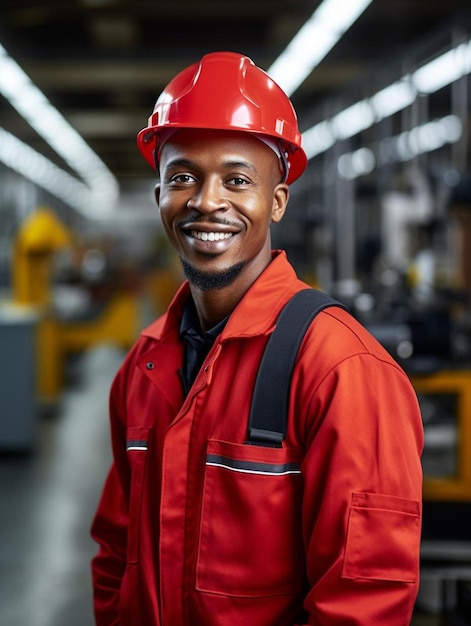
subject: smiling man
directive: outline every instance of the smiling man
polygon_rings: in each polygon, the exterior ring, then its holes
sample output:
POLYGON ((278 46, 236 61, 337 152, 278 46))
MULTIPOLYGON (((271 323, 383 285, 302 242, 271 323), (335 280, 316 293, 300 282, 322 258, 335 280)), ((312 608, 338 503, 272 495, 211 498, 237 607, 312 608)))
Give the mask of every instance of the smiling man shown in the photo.
POLYGON ((148 124, 137 136, 142 155, 160 173, 155 195, 165 233, 180 256, 186 279, 164 315, 144 330, 116 376, 109 394, 113 461, 91 531, 100 548, 93 562, 95 615, 97 626, 407 626, 410 622, 419 582, 422 424, 416 397, 406 375, 374 338, 342 308, 327 308, 316 317, 303 339, 291 382, 286 438, 278 448, 248 441, 249 414, 256 376, 265 347, 284 305, 295 293, 309 287, 298 278, 284 251, 271 248, 270 225, 282 221, 289 199, 289 185, 305 172, 306 162, 294 109, 284 92, 246 56, 229 52, 210 53, 175 77, 160 96, 148 124))
POLYGON ((270 223, 280 221, 284 213, 289 194, 280 165, 280 159, 270 147, 255 136, 233 131, 184 130, 174 133, 161 147, 160 161, 161 183, 156 188, 156 196, 163 225, 168 238, 178 251, 200 316, 199 322, 204 332, 231 312, 246 291, 271 261, 270 223), (219 291, 216 298, 207 292, 219 291))

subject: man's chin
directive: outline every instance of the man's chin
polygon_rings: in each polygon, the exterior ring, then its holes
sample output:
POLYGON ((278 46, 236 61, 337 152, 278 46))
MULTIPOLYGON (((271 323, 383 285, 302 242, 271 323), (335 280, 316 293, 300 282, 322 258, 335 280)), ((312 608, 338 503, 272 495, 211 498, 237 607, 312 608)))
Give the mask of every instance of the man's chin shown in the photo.
POLYGON ((203 291, 220 290, 232 284, 238 277, 242 271, 245 264, 244 262, 238 263, 224 270, 216 272, 206 271, 200 270, 186 261, 185 259, 180 258, 185 277, 195 287, 203 291))

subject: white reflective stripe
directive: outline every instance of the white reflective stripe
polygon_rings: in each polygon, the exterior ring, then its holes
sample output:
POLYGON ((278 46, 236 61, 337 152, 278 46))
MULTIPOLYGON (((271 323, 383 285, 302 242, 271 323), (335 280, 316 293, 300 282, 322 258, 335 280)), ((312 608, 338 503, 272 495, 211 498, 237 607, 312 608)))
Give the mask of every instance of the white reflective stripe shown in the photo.
POLYGON ((210 466, 219 467, 235 472, 252 474, 265 475, 280 475, 297 474, 301 474, 301 470, 295 470, 273 471, 251 470, 247 469, 237 468, 221 463, 211 462, 207 462, 206 465, 210 466))
POLYGON ((273 475, 301 474, 299 463, 295 462, 279 463, 255 461, 230 458, 222 455, 209 453, 206 459, 206 464, 216 466, 234 471, 256 474, 273 475))
POLYGON ((128 448, 127 446, 127 451, 136 450, 146 450, 149 448, 146 446, 129 446, 128 448))

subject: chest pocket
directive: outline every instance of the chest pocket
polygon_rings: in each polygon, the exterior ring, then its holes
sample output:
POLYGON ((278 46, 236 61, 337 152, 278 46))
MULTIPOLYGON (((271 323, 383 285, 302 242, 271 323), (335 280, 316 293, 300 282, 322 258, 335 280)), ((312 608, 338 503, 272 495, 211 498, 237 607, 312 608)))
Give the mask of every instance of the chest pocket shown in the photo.
POLYGON ((198 590, 237 596, 256 596, 299 593, 303 586, 305 561, 301 527, 302 478, 300 470, 302 451, 298 449, 267 448, 216 441, 209 441, 207 451, 196 583, 198 590))

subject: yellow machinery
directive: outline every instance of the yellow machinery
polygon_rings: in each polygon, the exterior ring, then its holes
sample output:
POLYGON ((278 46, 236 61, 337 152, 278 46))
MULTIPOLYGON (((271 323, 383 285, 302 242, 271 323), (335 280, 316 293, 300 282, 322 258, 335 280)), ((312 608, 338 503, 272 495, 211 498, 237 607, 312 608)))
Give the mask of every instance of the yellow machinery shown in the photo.
POLYGON ((37 381, 39 398, 43 402, 55 402, 63 387, 64 371, 64 360, 69 353, 82 351, 91 346, 101 343, 111 343, 127 349, 137 336, 139 321, 139 309, 135 293, 128 291, 117 292, 110 300, 105 309, 98 317, 85 321, 66 321, 58 319, 52 309, 52 279, 54 255, 59 251, 72 245, 72 236, 56 217, 52 211, 46 208, 38 208, 22 225, 14 244, 12 281, 13 299, 16 305, 35 308, 39 313, 38 334, 38 348, 37 381))
POLYGON ((441 370, 432 374, 411 376, 411 381, 421 401, 425 424, 424 481, 423 495, 425 500, 446 501, 471 501, 471 370, 441 370), (444 418, 438 423, 428 423, 427 402, 441 404, 439 411, 444 418))
POLYGON ((54 253, 71 245, 72 239, 67 229, 58 221, 53 212, 45 208, 38 208, 22 225, 14 244, 13 255, 13 292, 15 302, 20 305, 41 307, 48 306, 51 300, 51 278, 54 253))

